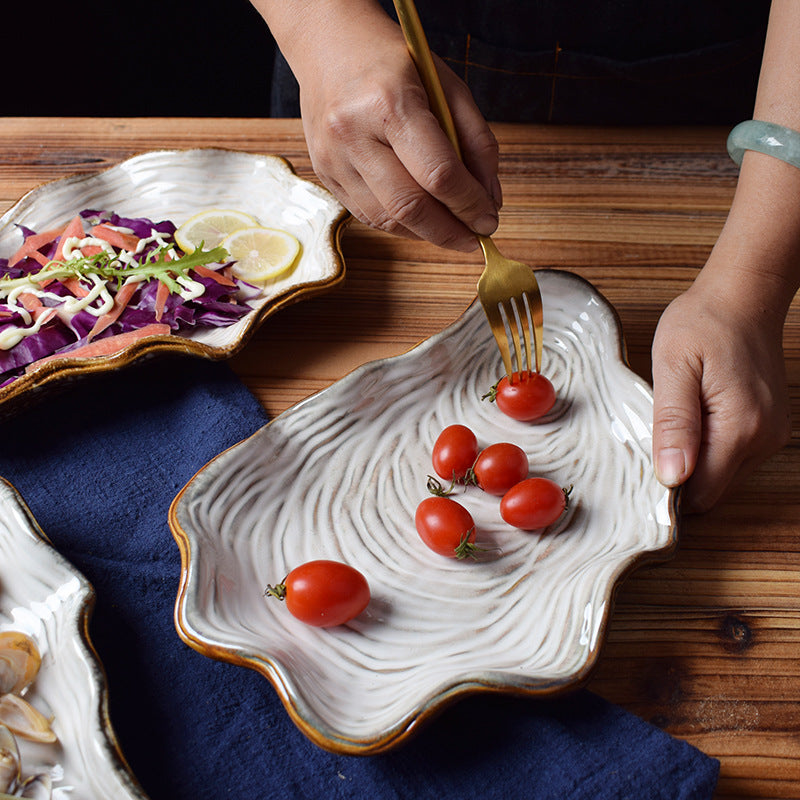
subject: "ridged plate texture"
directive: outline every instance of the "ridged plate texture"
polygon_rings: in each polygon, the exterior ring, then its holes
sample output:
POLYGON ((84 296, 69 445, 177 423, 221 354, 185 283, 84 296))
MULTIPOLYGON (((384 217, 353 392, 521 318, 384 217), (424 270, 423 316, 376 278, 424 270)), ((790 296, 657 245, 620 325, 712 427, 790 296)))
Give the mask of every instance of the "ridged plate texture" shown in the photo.
POLYGON ((301 252, 297 265, 290 273, 269 283, 252 303, 254 310, 230 327, 198 329, 185 335, 158 336, 140 340, 116 355, 68 361, 52 361, 0 389, 0 407, 14 405, 49 384, 86 373, 119 368, 142 356, 163 351, 193 354, 210 358, 226 358, 240 349, 255 329, 268 316, 289 303, 327 289, 343 278, 344 268, 338 238, 348 213, 328 191, 297 176, 288 161, 281 157, 210 148, 152 151, 138 155, 100 172, 73 176, 42 185, 27 194, 0 218, 0 255, 11 256, 23 241, 17 224, 39 231, 61 226, 85 208, 113 211, 128 217, 146 217, 156 221, 168 219, 179 225, 195 213, 210 208, 232 208, 252 215, 263 225, 288 231, 300 240, 301 252))
POLYGON ((294 721, 316 742, 333 751, 363 753, 389 749, 444 703, 465 692, 491 690, 547 695, 578 685, 587 677, 602 643, 615 585, 636 563, 669 558, 677 541, 676 496, 655 481, 651 461, 652 399, 650 387, 626 366, 619 321, 611 305, 588 283, 572 273, 542 270, 538 275, 546 309, 543 372, 553 381, 558 399, 550 414, 533 424, 513 421, 481 397, 502 374, 502 362, 479 303, 473 304, 455 324, 401 356, 364 365, 331 387, 287 410, 252 437, 215 458, 184 489, 173 504, 170 523, 183 554, 184 572, 175 612, 182 638, 203 653, 258 669, 274 683, 294 721), (507 526, 499 517, 499 499, 472 487, 455 495, 474 515, 480 544, 492 548, 477 561, 456 561, 431 553, 417 535, 414 523, 415 506, 425 497, 434 440, 452 422, 470 426, 483 446, 500 441, 515 442, 528 452, 531 472, 574 487, 567 514, 546 532, 526 533, 507 526), (319 630, 295 620, 282 604, 264 596, 265 585, 279 582, 293 566, 318 557, 344 561, 360 570, 370 583, 373 598, 365 613, 344 627, 319 630))
POLYGON ((21 631, 34 639, 42 657, 42 665, 25 698, 42 713, 53 716, 52 728, 59 738, 55 744, 30 743, 16 737, 21 756, 23 777, 47 771, 53 779, 53 800, 76 798, 88 800, 147 800, 119 752, 107 715, 105 676, 88 639, 87 626, 94 595, 92 586, 47 543, 18 492, 0 478, 0 630, 21 631))

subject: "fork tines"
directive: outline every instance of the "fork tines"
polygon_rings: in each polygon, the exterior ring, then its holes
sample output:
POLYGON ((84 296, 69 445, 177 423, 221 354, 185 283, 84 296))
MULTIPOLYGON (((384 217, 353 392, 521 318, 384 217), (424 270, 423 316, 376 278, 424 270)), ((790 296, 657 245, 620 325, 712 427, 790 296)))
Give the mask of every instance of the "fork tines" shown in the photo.
POLYGON ((531 371, 539 372, 540 364, 534 362, 532 355, 532 345, 538 345, 535 333, 536 299, 528 292, 523 292, 519 295, 510 297, 503 302, 498 302, 495 315, 486 310, 491 327, 500 350, 506 372, 510 376, 514 372, 531 371))

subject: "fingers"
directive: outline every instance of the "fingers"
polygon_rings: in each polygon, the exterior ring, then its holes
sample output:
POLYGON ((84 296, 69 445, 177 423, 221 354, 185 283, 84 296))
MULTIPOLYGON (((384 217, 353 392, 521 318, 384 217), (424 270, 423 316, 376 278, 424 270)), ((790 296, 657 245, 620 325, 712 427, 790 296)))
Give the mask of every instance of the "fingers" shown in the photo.
POLYGON ((342 203, 361 221, 381 230, 411 238, 422 238, 442 247, 465 251, 475 250, 478 245, 474 232, 456 217, 445 205, 423 189, 418 182, 408 171, 389 146, 373 141, 368 148, 364 147, 344 170, 340 164, 336 180, 322 169, 316 167, 321 178, 342 203))
POLYGON ((489 235, 495 231, 498 223, 497 208, 490 194, 459 158, 431 112, 426 109, 398 131, 392 131, 380 162, 367 162, 362 170, 362 176, 390 217, 424 238, 444 246, 463 246, 465 237, 471 250, 475 242, 474 233, 489 235), (419 147, 422 140, 426 146, 419 147))
POLYGON ((660 358, 654 347, 653 366, 654 398, 653 443, 654 466, 658 480, 667 487, 675 487, 685 483, 695 470, 702 440, 702 410, 700 406, 702 365, 697 365, 693 368, 686 363, 680 364, 660 358))
MULTIPOLYGON (((380 227, 390 233, 410 239, 418 240, 420 237, 408 229, 398 223, 382 227, 378 220, 380 207, 380 203, 366 186, 360 177, 356 172, 349 181, 350 191, 336 181, 330 178, 323 180, 327 187, 346 208, 360 221, 369 227, 380 227), (360 197, 360 201, 355 198, 360 197)), ((470 233, 470 239, 474 240, 470 233)))
POLYGON ((704 512, 713 507, 730 489, 738 486, 768 457, 779 450, 788 442, 791 435, 791 424, 785 380, 777 369, 776 375, 767 377, 769 370, 764 368, 768 361, 765 357, 760 369, 747 370, 747 379, 737 381, 735 376, 726 376, 729 390, 711 393, 703 419, 703 437, 696 468, 686 484, 685 507, 688 512, 704 512))
POLYGON ((656 476, 667 487, 684 486, 683 509, 689 512, 707 511, 767 457, 781 448, 790 437, 789 401, 780 336, 761 325, 750 326, 727 315, 716 314, 699 291, 689 291, 671 304, 660 320, 653 343, 653 373, 654 395, 653 454, 656 476))
POLYGON ((489 236, 499 224, 494 199, 458 157, 432 113, 426 107, 397 120, 385 114, 390 119, 381 135, 356 136, 342 131, 327 140, 340 142, 339 154, 347 152, 347 158, 328 158, 324 152, 313 152, 315 169, 326 184, 355 215, 372 226, 392 233, 424 239, 442 247, 470 251, 477 247, 475 232, 489 236))
POLYGON ((490 235, 497 228, 500 193, 497 177, 498 156, 496 140, 477 109, 466 86, 442 64, 442 68, 465 160, 460 159, 430 108, 425 92, 402 42, 401 58, 386 61, 384 67, 350 76, 348 92, 339 84, 313 84, 301 97, 304 126, 314 169, 322 181, 357 218, 381 230, 426 240, 443 247, 467 251, 477 249, 476 233, 490 235))
POLYGON ((458 132, 462 158, 468 170, 478 181, 492 198, 496 212, 502 207, 503 202, 501 185, 498 177, 499 161, 499 147, 496 138, 477 107, 473 98, 466 85, 451 72, 440 70, 442 81, 448 95, 451 112, 458 132))

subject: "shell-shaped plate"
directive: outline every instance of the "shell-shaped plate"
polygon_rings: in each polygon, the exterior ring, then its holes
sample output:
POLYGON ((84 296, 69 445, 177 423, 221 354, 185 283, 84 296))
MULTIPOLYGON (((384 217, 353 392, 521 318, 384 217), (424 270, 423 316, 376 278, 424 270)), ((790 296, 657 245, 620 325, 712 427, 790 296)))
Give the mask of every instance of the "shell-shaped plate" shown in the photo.
POLYGON ((502 374, 502 361, 479 303, 474 303, 456 323, 401 356, 364 365, 325 390, 292 407, 248 439, 219 455, 192 479, 173 502, 169 522, 182 551, 183 571, 175 615, 181 637, 201 652, 260 670, 274 685, 294 721, 318 744, 337 752, 370 753, 391 748, 447 701, 467 692, 497 691, 546 696, 578 685, 586 680, 601 648, 616 584, 638 563, 669 558, 677 542, 677 494, 662 487, 654 477, 651 458, 652 398, 650 387, 626 366, 621 330, 615 310, 588 282, 569 272, 537 272, 546 311, 543 372, 554 382, 558 400, 549 415, 533 424, 513 421, 482 397, 502 374), (573 488, 568 512, 548 531, 529 533, 510 528, 499 517, 499 500, 473 487, 456 493, 475 518, 478 543, 489 548, 478 561, 451 561, 428 550, 415 531, 415 507, 425 497, 433 444, 443 428, 455 422, 471 426, 483 446, 500 441, 517 442, 529 455, 531 471, 573 488), (364 614, 345 626, 320 631, 295 620, 283 605, 263 596, 266 584, 279 582, 293 566, 317 557, 345 561, 360 570, 369 580, 373 599, 364 614))
POLYGON ((284 157, 213 148, 149 151, 97 173, 75 175, 44 184, 29 192, 0 218, 0 255, 10 257, 23 241, 17 225, 21 224, 39 232, 64 224, 85 208, 114 211, 125 217, 146 217, 156 221, 168 219, 179 225, 195 213, 210 208, 230 208, 249 213, 263 225, 291 232, 302 244, 298 263, 291 272, 267 284, 253 303, 253 310, 229 327, 200 329, 185 334, 142 338, 114 355, 49 361, 0 389, 0 413, 6 413, 42 389, 88 373, 118 369, 143 356, 162 352, 183 353, 215 359, 230 357, 242 347, 261 322, 283 306, 333 287, 344 277, 344 265, 338 239, 349 214, 328 191, 297 176, 284 157))
POLYGON ((88 621, 94 602, 94 592, 87 580, 51 547, 16 490, 0 478, 0 630, 21 631, 34 639, 42 657, 40 670, 24 698, 45 715, 53 717, 52 728, 59 740, 54 744, 32 743, 17 737, 21 758, 23 777, 44 773, 51 776, 54 798, 80 797, 89 800, 146 800, 146 796, 131 773, 118 747, 107 713, 107 688, 104 673, 88 637, 88 621))

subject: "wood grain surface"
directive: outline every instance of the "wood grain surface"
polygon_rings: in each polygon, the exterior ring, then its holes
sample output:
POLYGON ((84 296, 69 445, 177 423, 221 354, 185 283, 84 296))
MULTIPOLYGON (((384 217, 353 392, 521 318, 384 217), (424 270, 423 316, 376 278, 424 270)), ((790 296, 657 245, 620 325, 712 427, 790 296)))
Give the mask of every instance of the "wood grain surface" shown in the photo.
MULTIPOLYGON (((717 798, 800 798, 800 432, 800 303, 796 297, 788 319, 785 342, 794 424, 793 440, 711 513, 683 520, 679 552, 672 561, 635 572, 618 591, 607 643, 588 687, 722 761, 717 798)), ((672 298, 689 286, 722 228, 738 172, 725 153, 726 130, 695 128, 627 129, 494 125, 501 147, 501 175, 505 202, 496 239, 503 254, 538 267, 568 268, 591 281, 619 311, 633 370, 650 380, 650 343, 660 314, 672 298)), ((328 294, 291 306, 268 320, 232 365, 272 415, 335 381, 365 361, 401 353, 454 320, 472 302, 482 265, 478 255, 450 253, 421 242, 400 240, 352 222, 342 240, 347 280, 328 294)), ((0 124, 0 211, 9 208, 20 196, 42 182, 107 167, 135 153, 151 149, 220 146, 288 157, 300 175, 314 179, 299 121, 292 120, 4 118, 0 124)))

